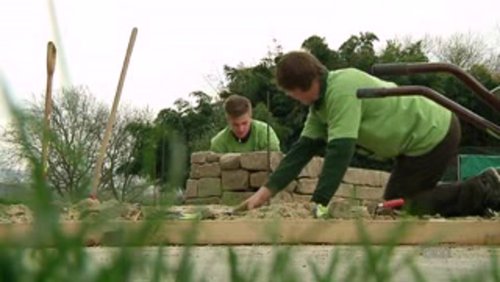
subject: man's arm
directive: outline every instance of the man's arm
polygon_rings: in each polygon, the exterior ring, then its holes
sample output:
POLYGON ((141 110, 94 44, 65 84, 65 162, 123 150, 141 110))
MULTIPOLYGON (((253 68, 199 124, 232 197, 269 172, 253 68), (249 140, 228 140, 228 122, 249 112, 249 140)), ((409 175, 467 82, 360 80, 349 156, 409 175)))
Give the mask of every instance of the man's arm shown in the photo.
POLYGON ((285 157, 280 163, 277 169, 270 177, 269 181, 250 197, 238 206, 239 209, 251 209, 256 208, 262 205, 270 199, 272 195, 283 189, 299 174, 302 169, 311 159, 314 155, 318 154, 323 150, 325 146, 326 128, 310 110, 309 112, 301 136, 297 142, 292 147, 285 157))
POLYGON ((325 145, 324 141, 320 139, 313 139, 302 136, 292 147, 285 157, 280 163, 277 169, 271 175, 265 186, 276 193, 283 189, 294 179, 295 179, 302 169, 311 159, 315 155, 323 149, 325 145))
POLYGON ((356 93, 357 89, 372 84, 371 78, 361 71, 351 69, 345 71, 344 76, 345 80, 340 78, 328 88, 329 93, 325 102, 327 114, 327 135, 328 142, 324 160, 323 168, 315 191, 313 195, 312 200, 318 204, 327 205, 334 194, 337 190, 354 154, 356 144, 358 139, 362 118, 362 100, 357 98, 356 93))
POLYGON ((355 151, 356 139, 348 138, 344 138, 340 139, 335 139, 330 141, 327 146, 323 167, 316 189, 312 197, 312 201, 326 206, 337 190, 350 163, 355 151))
POLYGON ((286 187, 300 172, 303 167, 307 164, 314 155, 324 147, 325 143, 322 139, 313 139, 302 136, 292 147, 284 159, 280 163, 277 169, 270 177, 269 181, 250 197, 239 205, 235 210, 244 210, 256 208, 262 205, 270 199, 275 194, 286 187))
POLYGON ((315 155, 320 155, 323 151, 326 144, 325 140, 326 134, 326 126, 320 122, 315 114, 310 110, 306 119, 300 138, 292 147, 285 157, 280 163, 275 172, 270 176, 269 180, 265 186, 270 189, 275 193, 283 189, 299 174, 302 169, 311 159, 315 155))

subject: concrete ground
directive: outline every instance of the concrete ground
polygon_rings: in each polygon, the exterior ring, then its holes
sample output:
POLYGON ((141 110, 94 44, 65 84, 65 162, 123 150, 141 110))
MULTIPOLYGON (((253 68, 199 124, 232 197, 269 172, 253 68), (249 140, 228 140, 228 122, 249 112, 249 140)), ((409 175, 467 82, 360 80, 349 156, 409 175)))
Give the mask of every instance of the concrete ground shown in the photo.
MULTIPOLYGON (((391 281, 420 281, 408 262, 409 258, 413 258, 414 264, 426 281, 496 281, 491 273, 492 255, 500 256, 500 247, 461 247, 445 246, 423 247, 400 246, 395 248, 390 263, 380 260, 378 267, 379 271, 374 271, 367 261, 367 249, 360 246, 336 246, 302 245, 289 247, 291 253, 290 260, 286 265, 286 270, 280 273, 287 273, 291 275, 281 281, 289 281, 293 278, 297 281, 313 281, 313 263, 323 273, 328 267, 336 252, 339 258, 335 277, 341 281, 367 281, 367 274, 373 281, 386 281, 387 279, 373 279, 374 273, 382 273, 380 269, 389 269, 393 275, 391 281), (490 278, 486 280, 477 275, 485 275, 490 278)), ((228 247, 220 246, 202 246, 192 248, 190 257, 193 264, 191 268, 195 281, 230 281, 230 275, 228 247)), ((276 261, 285 262, 285 257, 276 258, 281 252, 287 251, 288 247, 274 248, 270 246, 236 246, 232 248, 237 255, 239 271, 246 271, 245 278, 250 278, 251 269, 257 268, 259 275, 253 281, 274 281, 278 278, 272 276, 271 270, 276 261)), ((118 249, 107 247, 96 247, 87 249, 97 267, 105 264, 118 249)), ((174 269, 178 266, 185 248, 181 247, 165 247, 164 254, 165 264, 174 269)), ((157 247, 133 248, 134 256, 148 265, 153 265, 153 261, 159 251, 157 247)), ((146 269, 135 277, 133 281, 150 281, 151 275, 151 270, 146 269)), ((496 279, 500 279, 500 263, 497 259, 495 268, 498 276, 496 279)), ((382 248, 378 247, 373 249, 376 255, 381 253, 382 248)))

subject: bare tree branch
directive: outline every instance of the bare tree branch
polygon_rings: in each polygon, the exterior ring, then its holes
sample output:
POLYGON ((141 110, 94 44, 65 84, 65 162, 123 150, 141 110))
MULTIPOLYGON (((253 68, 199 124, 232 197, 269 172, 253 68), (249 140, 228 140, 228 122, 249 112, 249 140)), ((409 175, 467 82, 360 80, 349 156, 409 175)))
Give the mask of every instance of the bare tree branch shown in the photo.
MULTIPOLYGON (((48 178, 50 186, 59 196, 67 196, 74 199, 86 194, 89 187, 93 167, 96 161, 98 146, 101 140, 109 110, 104 104, 98 103, 86 88, 80 87, 75 87, 61 90, 53 99, 53 113, 51 117, 50 146, 48 178)), ((103 180, 100 187, 101 192, 111 190, 113 196, 118 199, 119 195, 118 189, 129 189, 124 186, 116 187, 117 178, 125 176, 117 174, 116 170, 130 160, 136 139, 125 129, 128 123, 149 118, 150 114, 145 112, 124 107, 120 109, 109 147, 107 153, 107 158, 103 165, 103 180)), ((42 121, 43 107, 42 99, 32 99, 28 104, 26 111, 30 118, 26 129, 29 133, 29 144, 37 156, 41 156, 42 121)), ((10 144, 16 150, 11 150, 10 154, 2 159, 21 159, 25 157, 19 145, 20 139, 19 129, 14 126, 10 126, 3 131, 2 140, 10 144)), ((127 180, 120 180, 120 183, 127 183, 127 180)), ((127 174, 126 179, 132 177, 127 174)))

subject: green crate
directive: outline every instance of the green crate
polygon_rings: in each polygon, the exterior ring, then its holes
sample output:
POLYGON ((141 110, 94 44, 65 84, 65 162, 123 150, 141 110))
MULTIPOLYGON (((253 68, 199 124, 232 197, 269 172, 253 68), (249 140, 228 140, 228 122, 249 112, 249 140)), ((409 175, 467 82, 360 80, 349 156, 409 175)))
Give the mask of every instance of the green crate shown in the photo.
POLYGON ((490 167, 500 168, 500 155, 485 155, 467 154, 463 154, 458 156, 458 177, 460 180, 464 180, 479 174, 486 169, 490 167))

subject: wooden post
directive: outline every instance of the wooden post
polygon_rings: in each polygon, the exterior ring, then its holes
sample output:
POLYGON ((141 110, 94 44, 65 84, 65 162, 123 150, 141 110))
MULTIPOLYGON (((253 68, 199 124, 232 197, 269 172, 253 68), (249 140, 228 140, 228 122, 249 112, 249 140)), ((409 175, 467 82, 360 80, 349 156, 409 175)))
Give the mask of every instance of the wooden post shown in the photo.
POLYGON ((99 186, 101 174, 101 170, 104 160, 105 155, 107 148, 111 135, 112 130, 116 117, 116 113, 121 95, 130 59, 132 53, 136 38, 137 34, 137 28, 133 28, 129 41, 119 80, 110 115, 107 124, 104 135, 98 155, 98 158, 94 170, 94 176, 93 178, 90 198, 96 198, 98 185, 99 186))
POLYGON ((43 131, 42 138, 42 166, 44 177, 46 177, 48 170, 48 163, 50 131, 50 118, 52 111, 52 84, 56 61, 56 48, 53 42, 48 42, 47 49, 47 77, 45 98, 44 121, 43 131))

